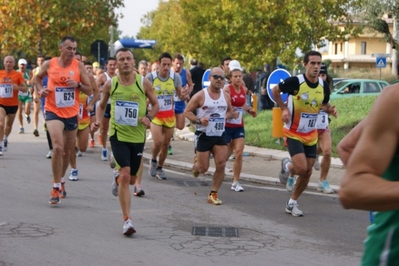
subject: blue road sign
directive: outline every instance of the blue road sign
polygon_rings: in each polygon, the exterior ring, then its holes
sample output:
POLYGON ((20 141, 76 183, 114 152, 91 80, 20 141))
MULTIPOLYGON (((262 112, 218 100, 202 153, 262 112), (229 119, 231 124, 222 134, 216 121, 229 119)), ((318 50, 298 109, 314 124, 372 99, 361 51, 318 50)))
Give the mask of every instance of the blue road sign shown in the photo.
POLYGON ((376 68, 386 68, 386 57, 377 57, 376 60, 376 68))
POLYGON ((209 78, 211 70, 209 69, 207 69, 204 73, 202 79, 202 87, 203 89, 209 86, 210 84, 209 78))
POLYGON ((114 43, 114 47, 115 51, 116 51, 122 48, 137 48, 152 49, 155 44, 156 44, 156 40, 149 40, 131 39, 120 39, 114 43))
MULTIPOLYGON (((267 92, 271 100, 275 103, 276 103, 272 93, 272 89, 282 81, 289 77, 291 77, 290 73, 287 70, 283 69, 280 68, 273 71, 269 76, 267 83, 267 92)), ((285 94, 281 94, 281 95, 283 102, 286 102, 288 98, 288 94, 284 93, 285 94)))

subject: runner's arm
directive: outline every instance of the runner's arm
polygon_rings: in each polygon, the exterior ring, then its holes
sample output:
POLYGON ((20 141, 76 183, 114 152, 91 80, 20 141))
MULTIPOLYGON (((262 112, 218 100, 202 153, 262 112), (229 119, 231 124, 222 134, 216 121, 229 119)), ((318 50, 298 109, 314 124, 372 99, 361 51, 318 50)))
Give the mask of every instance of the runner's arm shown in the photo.
POLYGON ((344 166, 347 167, 347 164, 350 157, 355 147, 363 129, 364 123, 367 118, 365 118, 352 129, 338 144, 337 147, 337 152, 344 166))
POLYGON ((84 66, 81 62, 79 65, 81 84, 81 85, 78 89, 82 92, 87 95, 89 95, 93 94, 93 90, 88 75, 84 66))
POLYGON ((96 131, 99 127, 104 116, 104 115, 109 97, 110 97, 111 87, 111 80, 109 80, 104 84, 103 89, 103 96, 100 101, 99 105, 97 106, 96 113, 96 122, 92 123, 94 124, 94 126, 93 130, 96 131))
POLYGON ((363 128, 358 141, 348 161, 347 170, 342 180, 339 195, 342 205, 346 208, 379 211, 385 211, 399 209, 399 182, 395 181, 390 181, 382 178, 383 174, 386 170, 397 152, 399 131, 399 95, 398 86, 386 87, 377 100, 367 118, 367 123, 363 123, 363 128), (387 117, 392 123, 387 122, 387 117))
POLYGON ((152 106, 150 111, 148 112, 148 116, 152 117, 151 118, 155 117, 159 110, 159 104, 156 96, 155 95, 154 90, 150 81, 146 78, 144 78, 144 85, 145 93, 149 102, 151 105, 152 106))

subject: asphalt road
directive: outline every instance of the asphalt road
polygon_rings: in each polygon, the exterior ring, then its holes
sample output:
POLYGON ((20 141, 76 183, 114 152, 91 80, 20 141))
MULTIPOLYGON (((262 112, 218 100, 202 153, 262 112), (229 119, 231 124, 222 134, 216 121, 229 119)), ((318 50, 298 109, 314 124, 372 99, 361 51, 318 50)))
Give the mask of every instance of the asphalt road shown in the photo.
POLYGON ((10 139, 9 151, 0 159, 0 266, 9 265, 210 265, 359 265, 368 221, 368 212, 342 210, 336 195, 323 195, 309 190, 300 199, 300 209, 304 211, 304 217, 293 217, 283 211, 290 194, 280 187, 244 182, 245 192, 239 193, 230 191, 230 182, 225 182, 218 194, 224 205, 214 206, 206 203, 206 196, 209 192, 210 178, 205 176, 195 180, 188 172, 176 169, 166 171, 170 179, 163 181, 150 177, 144 171, 143 184, 146 194, 143 198, 133 197, 131 207, 133 222, 137 231, 132 237, 122 236, 122 217, 118 200, 111 193, 112 172, 107 163, 99 160, 100 148, 91 149, 78 160, 80 181, 74 182, 68 181, 66 187, 68 195, 58 206, 51 206, 48 202, 51 185, 51 173, 50 160, 46 159, 47 145, 43 132, 39 138, 35 138, 26 126, 24 135, 18 135, 15 127, 10 139), (192 235, 194 226, 197 232, 204 227, 222 234, 235 233, 238 237, 192 235))

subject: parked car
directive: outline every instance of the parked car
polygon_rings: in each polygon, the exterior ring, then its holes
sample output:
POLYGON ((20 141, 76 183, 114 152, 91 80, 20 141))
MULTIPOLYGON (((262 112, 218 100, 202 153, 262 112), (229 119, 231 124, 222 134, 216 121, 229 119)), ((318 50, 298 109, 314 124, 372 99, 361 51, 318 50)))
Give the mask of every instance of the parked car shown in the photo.
POLYGON ((352 97, 357 96, 372 96, 380 94, 383 88, 389 85, 389 83, 385 81, 381 80, 361 79, 347 79, 340 81, 333 85, 333 90, 331 96, 330 94, 330 99, 336 99, 352 97))

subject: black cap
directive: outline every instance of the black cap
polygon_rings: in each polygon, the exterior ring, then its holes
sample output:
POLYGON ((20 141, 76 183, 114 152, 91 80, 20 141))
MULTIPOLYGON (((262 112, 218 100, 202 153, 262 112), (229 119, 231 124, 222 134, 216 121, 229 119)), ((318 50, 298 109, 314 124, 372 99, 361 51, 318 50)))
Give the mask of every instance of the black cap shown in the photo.
POLYGON ((327 69, 326 65, 322 64, 320 70, 320 74, 326 74, 327 76, 328 72, 327 74, 327 69))

